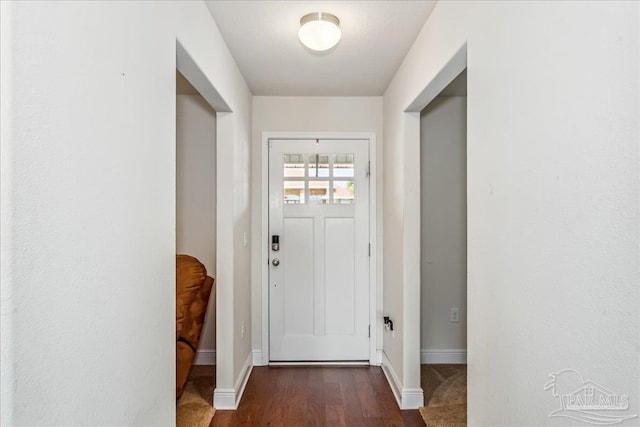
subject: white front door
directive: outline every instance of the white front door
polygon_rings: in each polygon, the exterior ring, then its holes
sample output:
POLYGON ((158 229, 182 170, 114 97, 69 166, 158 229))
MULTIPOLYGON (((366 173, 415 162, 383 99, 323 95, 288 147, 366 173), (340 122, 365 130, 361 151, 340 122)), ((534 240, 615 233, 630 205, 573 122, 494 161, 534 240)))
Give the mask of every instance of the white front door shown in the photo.
POLYGON ((368 140, 269 140, 269 257, 270 361, 369 361, 369 192, 368 171, 369 159, 368 140))

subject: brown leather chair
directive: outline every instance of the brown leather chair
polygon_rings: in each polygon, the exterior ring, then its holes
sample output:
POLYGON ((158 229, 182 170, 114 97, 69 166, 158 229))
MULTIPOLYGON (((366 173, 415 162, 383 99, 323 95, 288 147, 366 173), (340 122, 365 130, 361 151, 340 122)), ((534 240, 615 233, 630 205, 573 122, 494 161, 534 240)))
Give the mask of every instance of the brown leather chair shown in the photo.
POLYGON ((191 368, 197 350, 210 295, 214 284, 214 279, 208 276, 204 265, 195 258, 187 255, 176 255, 176 399, 181 396, 191 368))

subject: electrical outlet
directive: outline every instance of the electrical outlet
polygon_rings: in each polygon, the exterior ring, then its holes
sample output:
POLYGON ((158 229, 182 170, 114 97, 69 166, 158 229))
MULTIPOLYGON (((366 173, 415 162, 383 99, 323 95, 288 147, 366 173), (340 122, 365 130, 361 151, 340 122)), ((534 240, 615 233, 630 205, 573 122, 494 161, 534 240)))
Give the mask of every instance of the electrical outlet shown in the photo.
POLYGON ((245 323, 243 320, 241 323, 241 338, 244 338, 245 334, 245 323))
POLYGON ((459 308, 451 308, 450 311, 450 321, 453 322, 459 322, 459 308))

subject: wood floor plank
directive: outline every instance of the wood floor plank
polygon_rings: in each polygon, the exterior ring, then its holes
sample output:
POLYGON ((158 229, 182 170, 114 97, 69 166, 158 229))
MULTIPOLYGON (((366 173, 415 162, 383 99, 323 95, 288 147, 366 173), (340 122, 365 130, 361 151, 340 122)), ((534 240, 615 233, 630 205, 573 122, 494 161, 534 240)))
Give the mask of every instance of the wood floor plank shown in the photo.
POLYGON ((322 369, 323 373, 323 375, 325 384, 326 383, 336 383, 336 385, 339 381, 339 369, 341 368, 335 368, 330 367, 322 369))
POLYGON ((310 425, 322 426, 327 424, 326 419, 326 402, 324 384, 324 377, 321 369, 314 369, 309 371, 306 394, 307 401, 308 417, 310 425))
POLYGON ((365 376, 363 380, 356 374, 357 394, 362 411, 362 416, 365 418, 377 418, 381 417, 380 408, 370 380, 365 376))
POLYGON ((342 395, 342 391, 340 385, 336 382, 330 383, 324 383, 323 387, 325 396, 325 403, 328 405, 342 405, 343 401, 342 395))
POLYGON ((342 393, 343 403, 345 410, 345 418, 348 425, 359 425, 364 421, 363 412, 357 393, 358 389, 355 380, 355 376, 353 370, 345 370, 343 374, 340 377, 340 384, 342 393))
POLYGON ((345 422, 344 407, 341 405, 325 405, 325 415, 326 425, 329 425, 339 427, 347 427, 346 420, 345 422))
POLYGON ((210 426, 284 426, 288 427, 303 426, 307 427, 316 426, 371 427, 375 426, 396 427, 424 426, 418 411, 400 411, 384 375, 379 367, 254 367, 237 411, 216 411, 210 426))

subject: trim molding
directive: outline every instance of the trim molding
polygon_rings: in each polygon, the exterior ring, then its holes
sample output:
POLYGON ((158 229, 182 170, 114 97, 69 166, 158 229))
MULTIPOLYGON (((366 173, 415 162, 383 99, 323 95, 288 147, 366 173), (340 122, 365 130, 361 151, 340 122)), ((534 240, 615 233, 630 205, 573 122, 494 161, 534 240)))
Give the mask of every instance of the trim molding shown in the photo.
POLYGON ((417 409, 424 406, 424 394, 422 388, 404 388, 385 352, 382 350, 382 369, 395 397, 400 409, 402 410, 413 409, 417 409))
POLYGON ((352 366, 363 366, 367 367, 371 365, 367 359, 362 361, 317 361, 295 362, 288 361, 284 362, 270 362, 268 366, 288 366, 292 367, 299 366, 337 366, 341 367, 352 366))
POLYGON ((401 396, 402 384, 398 378, 394 370, 392 365, 383 349, 382 351, 382 369, 388 382, 390 386, 394 396, 400 408, 402 408, 401 401, 401 396))
POLYGON ((252 350, 252 362, 253 366, 266 366, 263 362, 263 355, 262 350, 252 350))
POLYGON ((378 366, 382 366, 383 362, 383 350, 381 349, 377 349, 376 352, 376 356, 375 365, 378 366))
POLYGON ((214 409, 236 409, 235 400, 235 391, 232 389, 225 389, 217 388, 214 390, 214 394, 213 403, 214 409))
MULTIPOLYGON (((269 201, 268 183, 269 139, 307 139, 368 140, 370 165, 369 194, 369 236, 371 247, 371 255, 369 259, 369 321, 371 326, 369 348, 369 362, 372 366, 377 364, 377 333, 382 321, 377 317, 378 309, 377 302, 378 286, 382 278, 377 276, 378 252, 383 242, 378 242, 377 223, 378 178, 377 137, 376 132, 360 132, 346 131, 342 132, 282 131, 261 131, 261 175, 262 179, 261 188, 262 201, 260 206, 262 231, 259 243, 261 252, 261 259, 265 261, 269 260, 269 229, 268 225, 269 201)), ((261 273, 260 277, 261 285, 261 299, 260 304, 262 313, 261 320, 261 343, 262 361, 261 366, 269 365, 270 361, 269 334, 269 263, 261 262, 261 273)))
POLYGON ((194 365, 216 365, 216 350, 203 349, 201 350, 197 350, 194 361, 194 365))
POLYGON ((424 394, 422 388, 404 388, 402 392, 402 404, 401 409, 417 409, 424 406, 424 394))
POLYGON ((467 350, 463 349, 442 349, 432 350, 422 349, 420 352, 420 364, 467 364, 467 350))
POLYGON ((236 409, 241 399, 253 368, 252 361, 252 354, 250 353, 247 358, 241 372, 235 385, 235 389, 237 392, 236 400, 234 409, 236 409))
POLYGON ((233 389, 224 389, 216 388, 214 391, 213 405, 216 410, 236 410, 240 401, 251 373, 253 367, 252 363, 252 353, 250 353, 247 358, 233 389))

